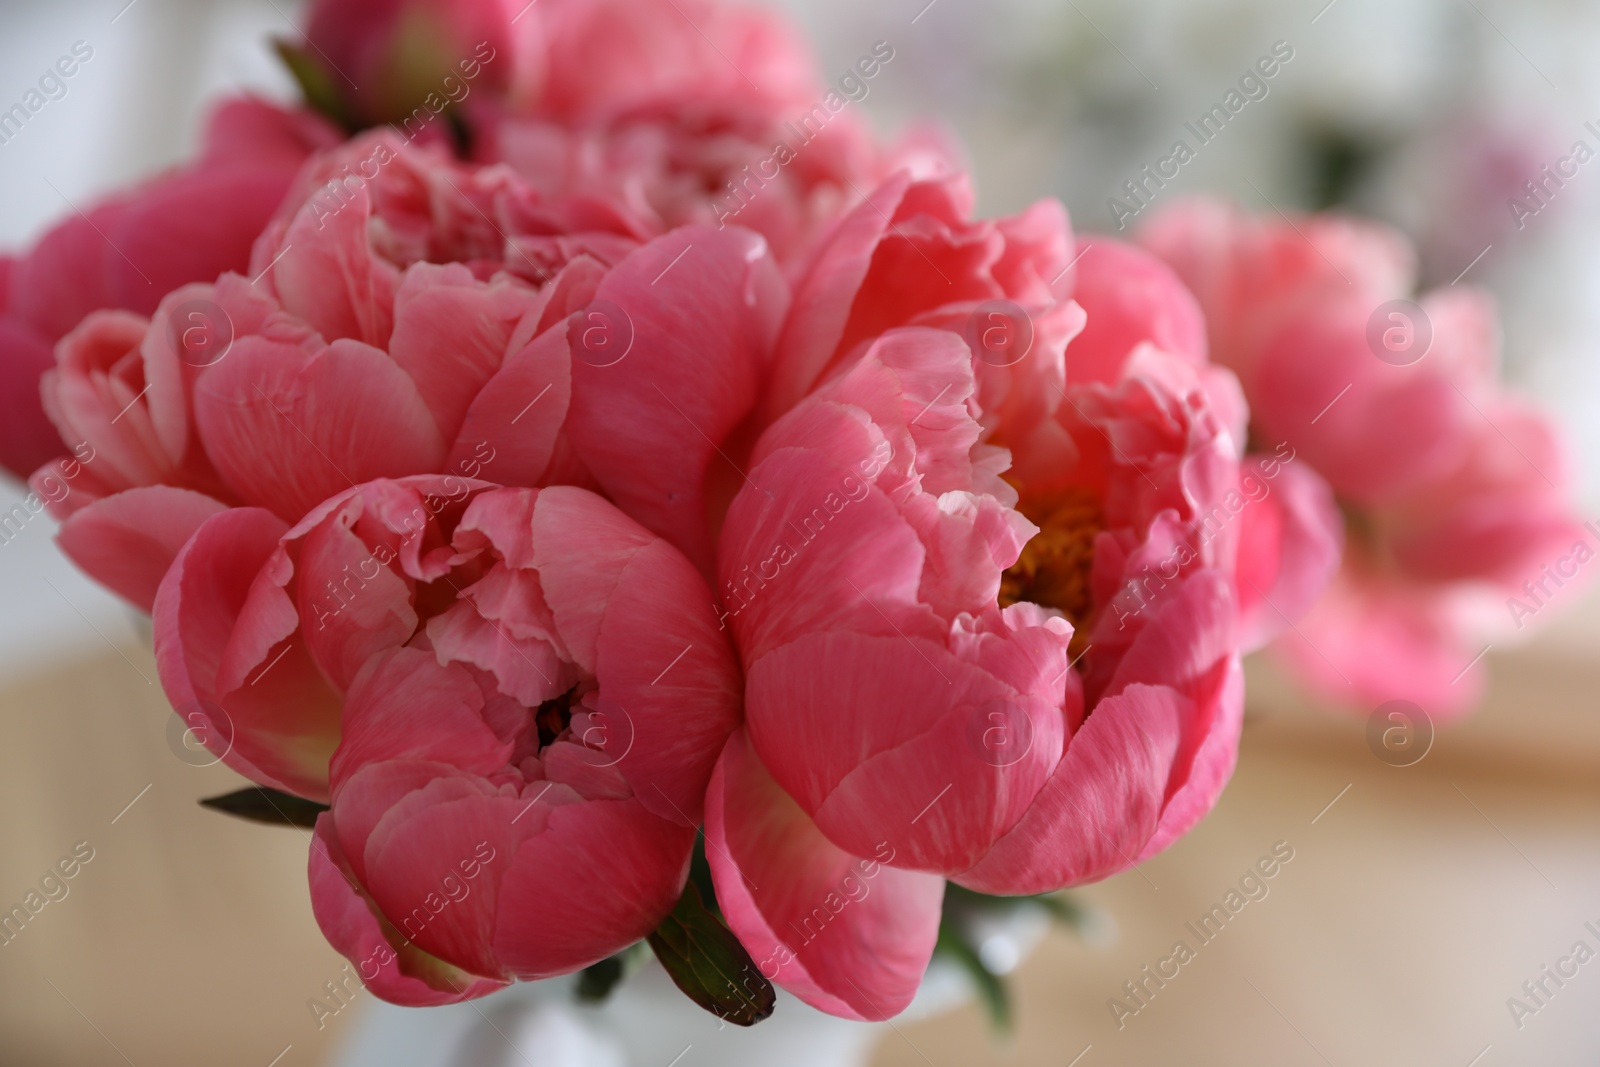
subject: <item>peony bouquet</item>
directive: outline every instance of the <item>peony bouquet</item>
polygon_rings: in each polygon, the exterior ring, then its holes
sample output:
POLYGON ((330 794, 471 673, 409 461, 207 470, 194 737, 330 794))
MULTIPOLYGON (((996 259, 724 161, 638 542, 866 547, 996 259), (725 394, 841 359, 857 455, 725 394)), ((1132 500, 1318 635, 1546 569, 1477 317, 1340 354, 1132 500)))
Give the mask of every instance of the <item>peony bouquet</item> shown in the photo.
POLYGON ((1244 702, 1243 654, 1271 645, 1315 688, 1356 709, 1403 698, 1436 715, 1465 710, 1478 690, 1478 635, 1554 561, 1592 548, 1569 507, 1559 444, 1543 418, 1497 385, 1494 308, 1467 288, 1413 297, 1413 255, 1397 234, 1347 218, 1255 219, 1212 201, 1176 203, 1143 220, 1133 241, 1075 234, 1058 202, 983 220, 949 139, 923 131, 884 145, 850 107, 895 56, 881 41, 831 83, 773 14, 704 0, 318 0, 300 39, 278 42, 304 104, 232 99, 215 110, 195 161, 68 220, 0 271, 1 458, 61 521, 60 547, 85 572, 152 616, 160 682, 190 732, 256 787, 208 804, 306 828, 315 920, 375 994, 402 1005, 438 1005, 573 971, 602 991, 649 945, 687 994, 745 1025, 771 1013, 775 985, 839 1017, 885 1020, 908 1006, 937 947, 962 955, 960 913, 1102 879, 1167 848, 1207 814, 1234 770, 1244 702))

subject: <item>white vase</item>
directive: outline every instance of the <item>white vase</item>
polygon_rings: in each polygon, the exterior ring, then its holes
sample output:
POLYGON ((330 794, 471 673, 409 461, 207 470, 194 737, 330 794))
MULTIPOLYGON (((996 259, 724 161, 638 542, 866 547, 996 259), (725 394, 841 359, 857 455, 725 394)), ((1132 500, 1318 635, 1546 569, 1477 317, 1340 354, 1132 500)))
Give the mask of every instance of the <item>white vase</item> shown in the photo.
MULTIPOLYGON (((686 999, 654 959, 622 982, 602 1005, 584 1005, 574 999, 572 978, 518 984, 478 1001, 426 1009, 403 1008, 373 1000, 366 1003, 336 1067, 750 1067, 866 1067, 875 1044, 889 1029, 889 1024, 851 1022, 819 1012, 779 989, 774 1015, 752 1028, 724 1023, 686 999)), ((924 1018, 950 1010, 971 998, 971 988, 965 974, 943 960, 934 960, 912 1005, 896 1022, 924 1018)), ((1019 961, 1036 945, 1049 921, 1030 909, 993 925, 982 940, 986 957, 1001 963, 1019 961)))

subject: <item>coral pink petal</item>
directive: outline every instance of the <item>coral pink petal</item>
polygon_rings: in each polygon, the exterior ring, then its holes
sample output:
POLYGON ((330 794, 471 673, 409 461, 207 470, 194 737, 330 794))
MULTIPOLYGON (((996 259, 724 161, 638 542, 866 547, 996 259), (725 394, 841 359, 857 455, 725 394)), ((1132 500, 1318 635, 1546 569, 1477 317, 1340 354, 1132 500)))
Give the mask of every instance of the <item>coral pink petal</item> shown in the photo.
POLYGON ((48 419, 40 402, 39 385, 41 376, 54 366, 53 349, 48 340, 12 315, 0 315, 0 464, 19 478, 24 478, 65 451, 60 434, 48 419))
POLYGON ((572 658, 584 669, 593 673, 598 662, 600 634, 609 598, 614 594, 631 558, 658 538, 591 492, 570 487, 552 487, 539 491, 532 513, 533 564, 538 568, 547 600, 572 658))
POLYGON ((308 869, 313 914, 327 941, 354 965, 366 989, 390 1003, 420 1007, 447 1004, 487 995, 509 983, 468 974, 422 952, 395 933, 392 941, 369 899, 357 888, 331 824, 332 816, 325 813, 318 820, 310 851, 308 869))
POLYGON ((346 696, 344 738, 331 763, 331 778, 338 783, 366 766, 389 761, 421 761, 448 764, 467 772, 489 775, 505 766, 511 754, 511 743, 501 741, 482 719, 483 694, 467 670, 457 665, 440 665, 431 653, 416 649, 398 648, 373 658, 346 696))
POLYGON ((768 770, 837 844, 859 854, 869 854, 887 827, 906 865, 935 870, 959 870, 976 862, 986 846, 1016 822, 1061 757, 1066 726, 1059 704, 1015 690, 985 670, 955 658, 931 641, 845 632, 806 635, 751 664, 746 689, 748 735, 768 770), (995 730, 1015 733, 1013 746, 989 745, 995 730))
POLYGON ((641 804, 660 818, 693 826, 702 822, 705 787, 724 740, 739 722, 743 694, 738 663, 712 609, 711 593, 700 574, 673 547, 659 540, 640 549, 626 565, 606 607, 597 643, 596 676, 602 689, 601 711, 616 720, 606 731, 604 751, 608 762, 615 761, 641 804))
POLYGON ((1157 832, 1165 800, 1169 768, 1179 745, 1182 723, 1193 715, 1186 697, 1160 686, 1132 685, 1115 696, 1102 700, 1072 740, 1050 779, 1022 819, 975 866, 952 878, 963 886, 983 892, 1009 895, 1045 892, 1104 878, 1130 865, 1157 832))
POLYGON ((894 1017, 912 1001, 931 957, 940 922, 944 883, 940 876, 883 866, 882 860, 894 859, 895 848, 886 840, 864 859, 832 845, 769 775, 740 732, 734 734, 718 762, 707 798, 706 847, 720 908, 763 975, 820 1010, 847 1018, 877 1020, 894 1017))
MULTIPOLYGON (((532 820, 514 821, 526 804, 515 795, 497 792, 486 782, 461 776, 435 778, 404 804, 392 806, 366 839, 363 882, 385 916, 423 951, 474 974, 498 978, 510 976, 492 951, 498 908, 518 848, 541 827, 532 820)), ((362 789, 359 777, 341 790, 335 812, 341 810, 347 796, 362 789)))
POLYGON ((920 541, 885 494, 872 490, 861 476, 861 463, 873 463, 871 451, 863 448, 860 460, 844 464, 814 449, 785 448, 767 457, 750 472, 756 487, 742 490, 729 511, 719 552, 723 584, 719 591, 747 663, 804 633, 839 628, 885 633, 922 631, 927 637, 939 634, 939 622, 917 599, 925 553, 920 541))
POLYGON ((347 338, 382 347, 390 340, 395 292, 400 282, 394 267, 378 260, 370 250, 368 232, 373 210, 369 188, 363 183, 345 200, 334 198, 334 208, 328 208, 326 195, 313 198, 287 225, 274 253, 274 243, 257 242, 255 259, 269 258, 260 268, 252 261, 252 276, 263 275, 285 310, 303 320, 329 341, 347 338))
POLYGON ((357 673, 374 653, 406 643, 419 625, 411 586, 396 570, 379 562, 380 555, 350 528, 359 520, 360 500, 352 499, 306 531, 299 543, 295 568, 295 603, 304 639, 311 656, 336 689, 346 691, 357 673))
POLYGON ((501 368, 518 321, 536 304, 535 294, 520 285, 502 281, 485 287, 465 265, 419 263, 408 269, 396 295, 393 332, 387 349, 396 364, 413 379, 443 437, 454 440, 478 392, 501 368))
POLYGON ((65 521, 57 538, 63 552, 90 576, 146 612, 152 611, 160 584, 185 543, 207 519, 227 509, 225 505, 205 495, 184 489, 158 485, 129 490, 95 502, 76 511, 65 521))
POLYGON ((676 545, 706 574, 712 570, 712 544, 706 516, 707 479, 739 480, 718 448, 752 410, 787 294, 764 240, 745 230, 691 227, 677 230, 633 252, 604 279, 594 304, 569 320, 573 394, 567 430, 583 462, 619 507, 676 545), (616 345, 631 344, 618 356, 616 345))
POLYGON ((773 419, 798 403, 815 385, 830 364, 846 328, 853 305, 872 264, 873 255, 913 181, 910 172, 900 172, 871 193, 866 201, 841 218, 819 249, 795 295, 795 306, 801 313, 790 316, 780 340, 766 409, 768 417, 773 419))
POLYGON ((366 481, 440 469, 446 448, 415 386, 384 352, 356 342, 337 342, 313 355, 298 345, 285 345, 254 337, 241 339, 201 382, 196 393, 196 418, 209 453, 218 470, 246 501, 269 508, 292 523, 328 497, 366 481))
POLYGON ((537 486, 551 463, 570 402, 572 386, 567 347, 565 322, 560 322, 511 354, 468 406, 446 464, 448 470, 510 486, 537 486))
POLYGON ((500 889, 500 906, 493 947, 496 957, 521 979, 534 979, 567 973, 593 963, 649 935, 674 907, 686 879, 695 830, 656 818, 633 800, 597 800, 557 806, 551 811, 542 833, 525 841, 510 862, 500 889))
POLYGON ((1073 297, 1083 308, 1087 318, 1082 332, 1069 343, 1066 356, 1068 381, 1116 383, 1133 348, 1145 341, 1198 367, 1205 365, 1207 350, 1205 322, 1197 302, 1171 269, 1151 254, 1134 246, 1100 235, 1079 240, 1073 297))
POLYGON ((1202 737, 1187 769, 1187 775, 1175 789, 1169 780, 1169 796, 1155 833, 1134 862, 1139 862, 1163 850, 1185 834, 1210 811, 1230 779, 1236 763, 1243 717, 1245 680, 1242 666, 1237 659, 1229 660, 1226 676, 1217 698, 1217 714, 1202 737))
MULTIPOLYGON (((319 772, 312 757, 308 766, 294 757, 304 740, 298 736, 301 718, 309 716, 325 724, 312 738, 331 730, 336 738, 338 705, 320 681, 295 672, 290 664, 276 663, 273 669, 291 687, 259 686, 261 715, 245 716, 235 707, 224 708, 219 681, 229 644, 260 568, 271 558, 284 531, 283 522, 262 509, 240 508, 223 511, 205 522, 181 550, 160 586, 153 608, 154 640, 158 671, 169 701, 195 734, 231 767, 254 781, 309 797, 326 797, 326 752, 319 772), (273 717, 287 713, 289 720, 280 731, 273 717)), ((331 738, 322 742, 330 753, 334 744, 331 738)), ((308 665, 302 648, 297 657, 308 665)))

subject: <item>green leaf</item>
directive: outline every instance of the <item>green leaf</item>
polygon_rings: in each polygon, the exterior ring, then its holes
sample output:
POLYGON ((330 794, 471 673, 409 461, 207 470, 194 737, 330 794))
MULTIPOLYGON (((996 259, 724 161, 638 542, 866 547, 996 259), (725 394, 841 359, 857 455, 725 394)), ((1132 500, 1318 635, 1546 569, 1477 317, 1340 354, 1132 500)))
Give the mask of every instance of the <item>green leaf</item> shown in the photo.
POLYGON ((278 38, 273 40, 273 46, 300 88, 308 106, 348 130, 353 130, 355 126, 335 78, 323 60, 308 49, 288 39, 278 38))
POLYGON ((980 956, 956 923, 945 921, 940 926, 935 948, 935 955, 942 954, 960 967, 969 975, 980 998, 988 1011, 993 1029, 1003 1034, 1010 1032, 1012 1025, 1011 1005, 1008 987, 1002 977, 992 972, 984 965, 980 956))
POLYGON ((690 879, 672 913, 649 937, 647 941, 676 985, 697 1004, 728 1022, 749 1027, 769 1017, 775 1007, 775 991, 737 938, 716 914, 707 907, 695 882, 690 879))
POLYGON ((313 828, 318 814, 328 810, 328 806, 276 790, 263 787, 250 787, 236 792, 200 800, 201 806, 249 820, 269 824, 313 828))
POLYGON ((585 969, 580 972, 574 995, 580 1002, 599 1003, 607 999, 621 981, 636 971, 647 957, 649 950, 645 942, 640 942, 585 969))

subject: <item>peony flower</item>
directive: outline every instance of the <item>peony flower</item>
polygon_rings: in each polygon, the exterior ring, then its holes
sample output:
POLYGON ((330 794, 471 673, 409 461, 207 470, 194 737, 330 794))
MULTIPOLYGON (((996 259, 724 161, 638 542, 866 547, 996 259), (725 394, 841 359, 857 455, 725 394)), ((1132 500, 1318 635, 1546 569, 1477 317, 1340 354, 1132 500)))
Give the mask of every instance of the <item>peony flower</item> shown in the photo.
MULTIPOLYGON (((611 718, 632 718, 633 753, 619 769, 650 810, 671 818, 675 804, 689 821, 699 811, 704 781, 736 711, 737 680, 699 577, 677 551, 592 493, 571 487, 516 491, 453 476, 425 475, 367 483, 332 498, 291 527, 261 508, 232 508, 205 521, 181 552, 158 594, 155 616, 157 656, 163 684, 178 713, 206 720, 205 737, 233 767, 255 781, 319 800, 329 795, 328 762, 340 737, 341 717, 369 660, 390 650, 420 648, 435 654, 441 669, 453 664, 491 676, 507 697, 535 709, 578 688, 572 700, 594 713, 596 678, 606 685, 611 718), (681 651, 685 657, 659 685, 650 684, 681 651), (671 706, 680 718, 669 723, 657 709, 671 706), (654 649, 673 645, 659 664, 654 649)), ((354 773, 357 743, 348 741, 339 765, 354 773)), ((513 714, 497 705, 488 715, 513 714)))
POLYGON ((393 132, 369 134, 310 166, 296 200, 257 241, 251 282, 236 274, 170 294, 150 322, 122 312, 94 315, 63 341, 45 387, 48 410, 64 436, 92 444, 96 457, 66 502, 61 546, 88 573, 146 609, 176 551, 202 520, 227 506, 261 506, 291 524, 333 494, 374 478, 445 472, 527 487, 558 482, 596 486, 709 567, 704 494, 719 445, 751 408, 784 294, 760 239, 744 231, 680 230, 643 246, 609 228, 617 219, 591 204, 551 205, 502 169, 461 167, 431 147, 404 144, 393 132))
POLYGON ((314 149, 334 144, 337 134, 312 116, 243 97, 220 105, 207 122, 199 156, 192 162, 106 200, 56 226, 23 256, 0 258, 0 464, 23 479, 62 451, 62 442, 39 403, 39 377, 50 367, 53 344, 97 308, 119 308, 147 316, 168 292, 186 283, 210 279, 248 264, 251 245, 281 201, 299 167, 314 149))
POLYGON ((711 766, 739 715, 739 673, 724 633, 719 634, 705 582, 681 554, 595 495, 577 488, 511 489, 448 477, 422 476, 359 486, 325 503, 292 528, 261 508, 235 508, 206 521, 182 552, 157 597, 157 664, 172 703, 225 762, 259 782, 333 803, 317 824, 310 866, 314 910, 329 940, 357 966, 370 989, 397 1003, 428 1004, 483 994, 511 979, 566 974, 648 935, 672 907, 682 889, 711 766))
MULTIPOLYGON (((706 831, 719 905, 766 975, 820 1009, 854 1018, 887 1018, 905 1007, 917 987, 937 936, 944 878, 991 894, 1035 893, 1102 878, 1167 846, 1209 810, 1233 766, 1243 700, 1232 586, 1237 525, 1208 526, 1216 509, 1240 510, 1238 449, 1194 367, 1183 358, 1137 343, 1112 381, 1074 383, 1041 399, 1043 414, 992 388, 1016 419, 991 420, 981 403, 983 359, 954 331, 912 327, 863 338, 880 306, 857 301, 842 342, 812 334, 805 363, 828 376, 765 431, 751 459, 748 484, 730 508, 719 551, 722 604, 746 665, 746 727, 731 739, 711 783, 706 831)), ((893 247, 901 270, 944 268, 952 287, 973 285, 957 265, 1006 263, 998 237, 941 231, 910 218, 894 220, 944 254, 922 267, 901 243, 893 247)), ((1026 358, 1055 365, 1029 372, 1034 381, 1063 375, 1061 350, 1039 345, 1026 358)), ((927 300, 925 288, 907 285, 902 301, 927 300)), ((831 293, 830 322, 851 302, 831 293)))
MULTIPOLYGON (((909 172, 893 178, 838 223, 796 285, 795 307, 780 342, 768 411, 777 414, 854 357, 883 330, 894 325, 932 325, 963 334, 974 349, 980 417, 988 427, 1004 424, 1006 442, 1021 440, 1040 424, 1053 434, 1050 417, 1068 383, 1116 383, 1137 347, 1146 343, 1193 366, 1216 414, 1242 445, 1249 413, 1233 374, 1209 365, 1205 321, 1193 296, 1168 266, 1136 247, 1100 235, 1075 240, 1060 204, 1043 200, 1017 216, 996 221, 971 220, 972 192, 964 175, 919 180, 909 172)), ((1247 457, 1244 504, 1212 520, 1236 526, 1250 548, 1235 575, 1245 649, 1260 647, 1305 612, 1331 579, 1340 551, 1340 523, 1326 485, 1290 452, 1247 457)))
POLYGON ((1525 617, 1508 601, 1584 537, 1571 510, 1565 459, 1553 428, 1537 413, 1507 395, 1497 381, 1498 325, 1487 295, 1461 287, 1427 293, 1408 306, 1416 282, 1412 251, 1396 234, 1377 226, 1323 215, 1293 221, 1257 220, 1217 203, 1190 200, 1159 212, 1140 233, 1141 243, 1161 257, 1191 286, 1205 310, 1213 359, 1237 371, 1250 404, 1252 440, 1283 444, 1328 484, 1347 520, 1345 560, 1330 592, 1277 648, 1307 681, 1336 699, 1368 705, 1405 698, 1437 716, 1460 713, 1482 692, 1482 646, 1522 628, 1525 617))

